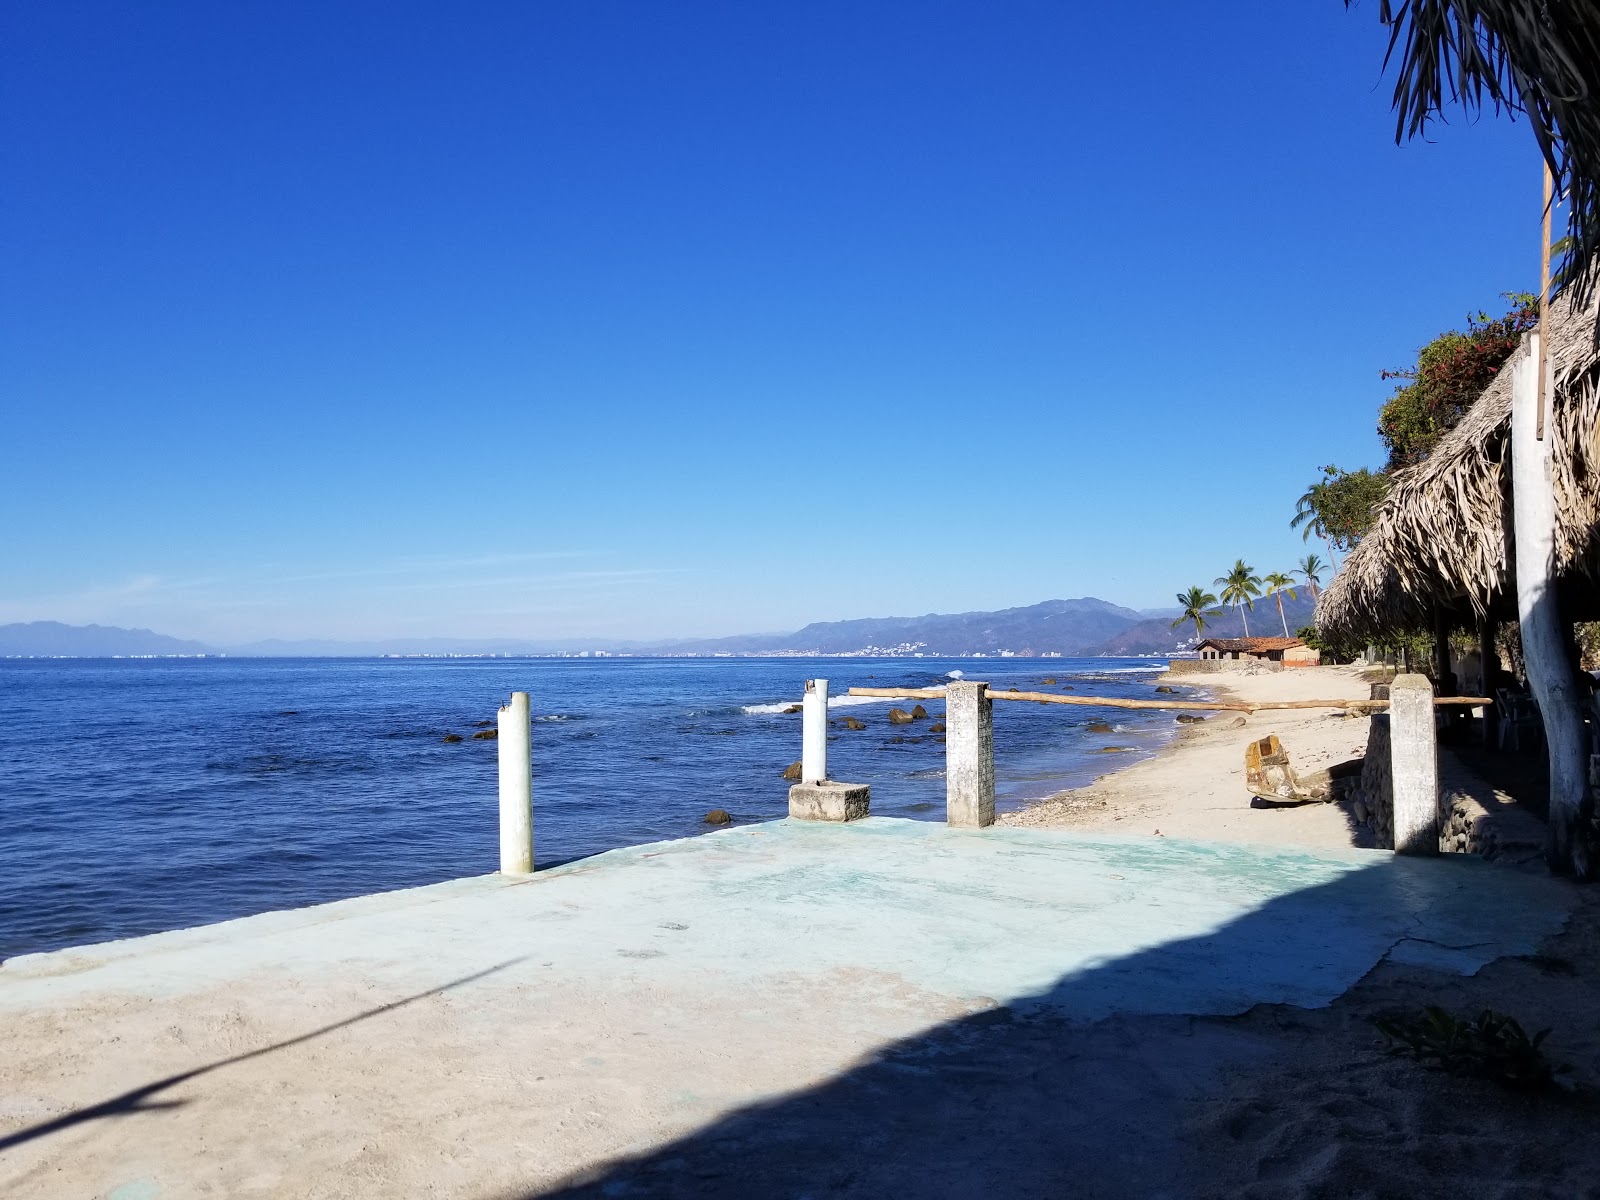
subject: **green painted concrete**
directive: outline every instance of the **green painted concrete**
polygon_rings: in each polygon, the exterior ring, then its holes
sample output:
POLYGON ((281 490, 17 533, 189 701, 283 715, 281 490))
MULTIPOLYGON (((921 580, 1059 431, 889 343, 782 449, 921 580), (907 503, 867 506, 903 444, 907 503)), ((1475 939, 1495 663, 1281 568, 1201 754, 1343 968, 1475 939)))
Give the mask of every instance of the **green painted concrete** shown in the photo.
POLYGON ((1012 828, 966 831, 913 821, 873 818, 843 826, 783 821, 620 850, 525 878, 482 877, 98 946, 13 959, 0 968, 0 1009, 28 1009, 116 991, 171 997, 265 972, 308 982, 329 973, 422 987, 514 958, 503 983, 534 975, 637 982, 667 988, 714 978, 745 994, 766 978, 819 977, 846 967, 897 977, 921 992, 1091 1020, 1113 1014, 1227 1014, 1264 1002, 1325 1006, 1386 956, 1467 973, 1498 956, 1530 952, 1563 922, 1571 892, 1561 883, 1464 858, 1400 859, 1379 851, 1320 852, 1012 828))

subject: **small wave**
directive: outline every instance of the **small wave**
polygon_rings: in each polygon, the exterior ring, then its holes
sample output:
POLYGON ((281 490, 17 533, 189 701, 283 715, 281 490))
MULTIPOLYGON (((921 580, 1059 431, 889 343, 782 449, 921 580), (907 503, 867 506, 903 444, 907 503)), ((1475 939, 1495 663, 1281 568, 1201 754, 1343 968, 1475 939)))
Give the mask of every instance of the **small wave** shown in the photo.
POLYGON ((562 722, 576 719, 570 714, 552 713, 550 714, 540 714, 533 717, 534 722, 562 722))
POLYGON ((950 671, 946 673, 946 678, 955 679, 960 679, 964 678, 964 672, 958 668, 950 671))
MULTIPOLYGON (((840 695, 829 697, 828 710, 874 704, 891 705, 903 703, 904 698, 889 697, 840 695)), ((742 712, 749 715, 766 714, 782 714, 799 706, 800 701, 794 700, 767 704, 747 705, 742 707, 742 712)))
POLYGON ((1083 678, 1093 678, 1110 675, 1142 673, 1158 673, 1168 670, 1166 666, 1151 666, 1147 667, 1135 667, 1107 668, 1073 673, 1072 677, 1083 678))

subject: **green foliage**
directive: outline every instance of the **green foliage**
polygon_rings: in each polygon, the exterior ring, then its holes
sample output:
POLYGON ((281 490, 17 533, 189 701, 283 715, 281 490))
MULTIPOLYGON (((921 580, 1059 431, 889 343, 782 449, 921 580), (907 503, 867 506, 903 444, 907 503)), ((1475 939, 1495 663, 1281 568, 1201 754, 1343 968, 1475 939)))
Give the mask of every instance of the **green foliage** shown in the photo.
POLYGON ((1375 1026, 1390 1040, 1389 1054, 1411 1057, 1420 1062, 1434 1064, 1451 1073, 1481 1077, 1515 1090, 1537 1090, 1553 1085, 1556 1075, 1570 1069, 1547 1058, 1540 1047, 1550 1031, 1544 1029, 1530 1038, 1519 1023, 1509 1016, 1486 1009, 1471 1021, 1460 1020, 1438 1006, 1426 1006, 1416 1016, 1374 1020, 1375 1026))
POLYGON ((1525 116, 1567 211, 1569 247, 1558 278, 1563 286, 1576 282, 1580 308, 1592 293, 1595 263, 1600 259, 1600 104, 1600 6, 1587 0, 1382 0, 1376 12, 1390 35, 1385 67, 1397 64, 1393 97, 1397 142, 1427 134, 1430 125, 1441 118, 1446 105, 1460 105, 1470 117, 1504 110, 1525 116))
POLYGON ((1290 599, 1297 599, 1297 594, 1292 585, 1295 581, 1291 576, 1281 572, 1272 572, 1262 577, 1262 583, 1266 586, 1265 597, 1276 600, 1285 636, 1288 636, 1286 617, 1283 608, 1283 596, 1287 595, 1290 599))
POLYGON ((1332 464, 1322 467, 1323 478, 1313 483, 1297 502, 1296 514, 1290 523, 1292 528, 1303 528, 1303 538, 1316 533, 1337 549, 1347 551, 1355 546, 1374 524, 1376 507, 1388 492, 1388 476, 1367 470, 1345 471, 1332 464))
POLYGON ((1327 565, 1316 554, 1309 554, 1297 563, 1293 573, 1303 579, 1311 597, 1314 601, 1320 593, 1322 585, 1322 575, 1327 569, 1327 565))
POLYGON ((1446 331, 1424 346, 1413 369, 1382 371, 1382 377, 1407 380, 1382 407, 1377 428, 1390 454, 1387 469, 1391 471, 1423 461, 1446 432, 1455 427, 1517 348, 1524 333, 1537 325, 1538 297, 1525 293, 1506 293, 1511 306, 1504 316, 1492 318, 1484 311, 1468 315, 1466 331, 1446 331))
POLYGON ((1318 651, 1321 655, 1324 662, 1329 664, 1353 662, 1365 653, 1366 644, 1364 640, 1349 638, 1334 638, 1326 636, 1313 624, 1299 628, 1296 633, 1309 647, 1318 651))
POLYGON ((1206 618, 1218 615, 1213 606, 1219 601, 1217 596, 1204 590, 1198 586, 1191 586, 1186 592, 1177 594, 1177 600, 1184 610, 1181 616, 1173 621, 1171 627, 1175 628, 1187 622, 1194 622, 1197 637, 1202 633, 1206 623, 1206 618))
POLYGON ((1234 606, 1238 611, 1244 624, 1245 636, 1249 636, 1248 619, 1244 614, 1246 609, 1253 610, 1253 599, 1260 596, 1262 580, 1253 574, 1253 569, 1241 560, 1237 559, 1229 573, 1214 580, 1214 585, 1222 587, 1220 597, 1223 602, 1234 606))

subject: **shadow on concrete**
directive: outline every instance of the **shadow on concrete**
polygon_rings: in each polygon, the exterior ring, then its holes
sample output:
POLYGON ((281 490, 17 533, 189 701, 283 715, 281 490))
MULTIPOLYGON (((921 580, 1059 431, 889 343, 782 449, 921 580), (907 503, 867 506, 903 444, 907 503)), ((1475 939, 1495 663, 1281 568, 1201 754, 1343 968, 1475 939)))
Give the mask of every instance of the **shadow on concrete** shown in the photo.
MULTIPOLYGON (((1481 914, 1522 904, 1530 946, 1560 923, 1546 920, 1556 899, 1548 892, 1500 891, 1482 863, 1387 860, 1320 885, 1284 895, 1208 934, 1174 941, 1065 976, 1042 994, 950 1021, 889 1044, 824 1083, 729 1112, 707 1126, 646 1152, 606 1162, 557 1183, 507 1195, 525 1197, 894 1197, 947 1198, 1195 1196, 1208 1189, 1204 1152, 1185 1131, 1192 1100, 1221 1092, 1229 1068, 1266 1068, 1294 1042, 1294 1008, 1274 1009, 1281 1028, 1272 1036, 1227 1016, 1322 987, 1318 1008, 1340 995, 1402 941, 1450 953, 1426 937, 1485 943, 1493 934, 1471 928, 1481 914), (1409 914, 1377 934, 1371 913, 1409 914), (1452 915, 1432 920, 1441 903, 1452 915)), ((793 1011, 796 1027, 816 1019, 812 1012, 793 1011)), ((705 1052, 718 1053, 713 1033, 705 1052)))
POLYGON ((74 1110, 53 1119, 24 1128, 0 1138, 1 1151, 86 1122, 146 1112, 183 1107, 188 1101, 153 1099, 162 1092, 184 1082, 230 1066, 308 1042, 342 1029, 484 978, 524 961, 519 957, 439 986, 366 1011, 295 1037, 160 1079, 110 1098, 98 1104, 74 1110))

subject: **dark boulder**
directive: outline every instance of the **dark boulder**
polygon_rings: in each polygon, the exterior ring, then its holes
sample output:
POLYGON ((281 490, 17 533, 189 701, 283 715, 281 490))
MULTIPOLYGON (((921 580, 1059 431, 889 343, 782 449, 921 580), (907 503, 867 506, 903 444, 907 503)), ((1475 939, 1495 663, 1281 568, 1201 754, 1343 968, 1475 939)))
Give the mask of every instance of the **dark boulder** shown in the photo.
POLYGON ((787 781, 795 782, 799 782, 802 778, 803 765, 802 761, 795 761, 785 768, 782 774, 782 778, 787 781))
POLYGON ((462 735, 452 733, 444 736, 443 741, 447 743, 458 743, 463 741, 462 735))
POLYGON ((928 713, 923 705, 917 704, 911 711, 911 717, 916 720, 927 719, 928 713))
POLYGON ((704 819, 704 823, 711 825, 724 825, 732 823, 733 818, 726 810, 718 809, 714 809, 707 813, 704 819))
POLYGON ((946 732, 946 727, 944 721, 935 721, 929 728, 929 734, 940 734, 946 732))
POLYGON ((1087 731, 1093 733, 1110 733, 1114 732, 1114 728, 1110 723, 1103 721, 1092 721, 1086 727, 1087 731))
POLYGON ((478 740, 496 740, 498 736, 498 729, 482 729, 472 735, 473 739, 478 740))
POLYGON ((888 719, 891 724, 905 724, 912 723, 914 719, 912 714, 898 707, 894 707, 889 710, 888 719))

